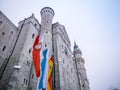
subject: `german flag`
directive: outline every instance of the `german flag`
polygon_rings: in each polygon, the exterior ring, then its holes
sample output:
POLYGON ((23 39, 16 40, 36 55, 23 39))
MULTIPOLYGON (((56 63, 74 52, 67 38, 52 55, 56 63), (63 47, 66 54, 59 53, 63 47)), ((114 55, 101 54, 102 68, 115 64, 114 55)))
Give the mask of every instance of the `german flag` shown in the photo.
POLYGON ((49 65, 48 78, 48 85, 47 90, 52 90, 52 76, 53 64, 54 60, 53 56, 52 56, 49 61, 48 63, 49 65))

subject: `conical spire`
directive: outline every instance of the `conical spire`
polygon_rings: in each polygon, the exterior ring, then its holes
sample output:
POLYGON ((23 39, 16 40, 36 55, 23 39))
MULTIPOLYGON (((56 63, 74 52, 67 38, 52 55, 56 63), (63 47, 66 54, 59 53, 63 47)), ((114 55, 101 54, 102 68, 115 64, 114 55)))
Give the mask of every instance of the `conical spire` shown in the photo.
POLYGON ((77 46, 75 40, 74 42, 74 49, 78 48, 78 44, 77 46))

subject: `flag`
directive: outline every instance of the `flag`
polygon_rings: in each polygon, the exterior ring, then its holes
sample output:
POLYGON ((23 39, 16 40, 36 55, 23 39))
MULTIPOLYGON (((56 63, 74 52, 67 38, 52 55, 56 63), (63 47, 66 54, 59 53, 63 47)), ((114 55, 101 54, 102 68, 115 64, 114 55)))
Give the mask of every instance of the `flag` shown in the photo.
POLYGON ((35 40, 33 47, 32 55, 33 57, 33 61, 36 73, 36 77, 39 77, 40 75, 40 59, 41 59, 40 55, 41 57, 40 52, 42 47, 42 43, 40 35, 38 35, 35 40))
POLYGON ((48 75, 47 77, 48 73, 48 61, 47 57, 48 49, 45 49, 43 52, 43 59, 41 63, 41 76, 38 83, 38 90, 46 90, 48 81, 48 75))
POLYGON ((53 56, 52 56, 49 61, 48 63, 49 65, 48 78, 48 83, 47 90, 52 90, 52 74, 53 64, 53 60, 54 62, 53 56))

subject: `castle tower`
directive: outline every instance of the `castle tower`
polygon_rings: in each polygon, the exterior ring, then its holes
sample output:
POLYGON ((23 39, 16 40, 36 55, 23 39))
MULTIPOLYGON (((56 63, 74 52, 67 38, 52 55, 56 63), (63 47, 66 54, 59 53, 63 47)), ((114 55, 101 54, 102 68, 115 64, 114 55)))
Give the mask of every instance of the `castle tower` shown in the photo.
POLYGON ((48 7, 44 7, 41 11, 40 14, 41 12, 41 30, 46 30, 51 31, 52 29, 52 21, 54 14, 54 12, 52 8, 48 7))
POLYGON ((76 43, 74 43, 74 51, 73 52, 74 58, 76 65, 77 72, 78 76, 79 84, 80 84, 81 90, 90 90, 89 83, 89 82, 87 78, 85 66, 84 67, 85 62, 83 58, 82 57, 82 53, 78 46, 77 47, 76 43))
POLYGON ((74 52, 71 51, 71 43, 68 35, 66 31, 65 27, 57 22, 53 24, 52 23, 53 18, 55 13, 54 12, 50 7, 46 7, 41 10, 40 15, 41 13, 41 25, 38 21, 34 16, 34 14, 33 13, 30 17, 23 19, 25 20, 20 21, 18 27, 15 26, 4 14, 0 12, 0 63, 0 90, 37 90, 38 79, 35 74, 36 74, 35 69, 33 63, 32 53, 33 47, 34 42, 39 33, 42 39, 41 59, 44 60, 43 52, 47 49, 48 51, 45 58, 49 59, 53 53, 54 57, 54 61, 53 74, 52 73, 53 79, 53 90, 90 90, 85 68, 84 65, 85 61, 82 57, 82 53, 81 51, 75 43, 74 48, 74 52))
POLYGON ((51 55, 52 53, 52 21, 54 14, 54 12, 52 8, 48 7, 44 7, 41 11, 40 13, 41 15, 41 32, 40 33, 43 38, 43 50, 47 47, 49 51, 48 59, 51 55))

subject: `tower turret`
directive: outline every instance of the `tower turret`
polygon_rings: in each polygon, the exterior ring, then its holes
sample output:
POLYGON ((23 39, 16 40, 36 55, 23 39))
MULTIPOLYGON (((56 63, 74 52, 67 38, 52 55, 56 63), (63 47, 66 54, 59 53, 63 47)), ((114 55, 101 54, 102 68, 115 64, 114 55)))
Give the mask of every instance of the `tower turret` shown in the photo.
POLYGON ((48 58, 50 58, 52 53, 53 53, 52 50, 52 21, 54 14, 54 12, 52 8, 48 7, 44 7, 41 11, 40 13, 41 15, 41 32, 40 33, 43 39, 43 42, 42 47, 43 45, 42 49, 45 50, 47 48, 49 52, 48 54, 48 58))
POLYGON ((75 41, 74 44, 74 49, 73 53, 75 58, 78 59, 76 58, 81 58, 82 57, 82 53, 78 46, 78 44, 77 46, 75 41))
POLYGON ((76 64, 77 73, 78 75, 78 79, 80 84, 81 90, 90 90, 89 86, 89 82, 87 78, 85 66, 84 67, 85 62, 83 58, 82 57, 82 53, 78 46, 77 46, 75 42, 74 43, 74 49, 73 53, 75 62, 76 64))
POLYGON ((52 21, 54 14, 55 14, 53 9, 49 7, 45 7, 41 10, 40 14, 41 12, 41 29, 45 29, 46 30, 51 31, 52 25, 52 21))

